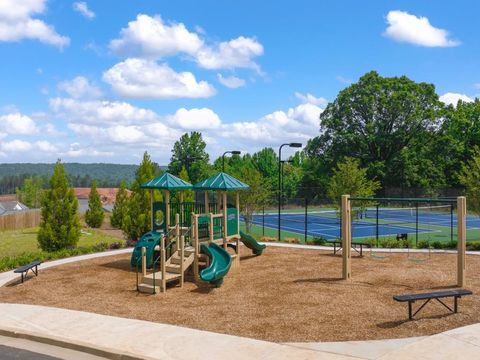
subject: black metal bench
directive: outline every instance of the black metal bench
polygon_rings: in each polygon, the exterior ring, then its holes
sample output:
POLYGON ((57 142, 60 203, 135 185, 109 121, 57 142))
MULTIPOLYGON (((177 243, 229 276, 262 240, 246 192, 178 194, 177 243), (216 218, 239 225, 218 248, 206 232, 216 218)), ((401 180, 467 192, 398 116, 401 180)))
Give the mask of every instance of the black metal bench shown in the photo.
MULTIPOLYGON (((352 249, 356 251, 362 258, 363 256, 363 247, 371 248, 370 247, 372 246, 370 244, 361 242, 352 242, 351 245, 352 245, 352 249), (360 249, 360 251, 358 251, 358 246, 360 249)), ((334 250, 334 255, 339 251, 342 249, 342 241, 336 240, 329 240, 326 242, 333 244, 334 250)))
POLYGON ((458 313, 458 299, 463 296, 472 295, 472 291, 464 289, 459 289, 457 290, 451 290, 434 292, 415 294, 399 295, 393 296, 393 299, 400 302, 408 302, 409 320, 413 320, 415 315, 421 311, 430 300, 435 299, 452 313, 458 313), (441 300, 441 298, 447 298, 452 296, 454 299, 454 308, 452 309, 441 300), (414 313, 413 311, 413 304, 418 300, 426 300, 414 313))
POLYGON ((14 269, 14 273, 21 273, 21 281, 23 284, 25 277, 26 279, 27 272, 31 270, 37 277, 38 275, 38 266, 43 262, 41 261, 37 260, 18 268, 15 271, 14 269))

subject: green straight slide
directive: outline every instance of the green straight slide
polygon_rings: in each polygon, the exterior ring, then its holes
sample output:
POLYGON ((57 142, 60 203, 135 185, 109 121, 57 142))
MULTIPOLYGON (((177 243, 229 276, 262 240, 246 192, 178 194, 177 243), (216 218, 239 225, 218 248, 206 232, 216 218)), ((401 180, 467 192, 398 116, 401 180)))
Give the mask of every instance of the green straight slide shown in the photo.
POLYGON ((266 247, 266 245, 261 244, 257 242, 253 236, 246 234, 241 231, 240 233, 241 239, 240 239, 244 244, 246 246, 256 255, 261 255, 263 251, 266 247))
POLYGON ((210 260, 210 266, 204 269, 200 272, 200 276, 201 280, 208 282, 216 287, 220 287, 223 282, 223 278, 228 272, 231 266, 231 258, 228 252, 218 245, 214 243, 209 244, 211 245, 201 244, 200 248, 200 252, 207 255, 210 260))

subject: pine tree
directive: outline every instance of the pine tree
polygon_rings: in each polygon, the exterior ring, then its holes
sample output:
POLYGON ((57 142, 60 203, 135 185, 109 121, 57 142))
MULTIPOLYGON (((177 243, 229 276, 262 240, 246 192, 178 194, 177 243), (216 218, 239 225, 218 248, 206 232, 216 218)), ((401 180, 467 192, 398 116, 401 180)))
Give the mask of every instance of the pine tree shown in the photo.
MULTIPOLYGON (((193 190, 188 190, 184 191, 184 197, 183 195, 184 201, 185 202, 193 202, 194 200, 194 195, 193 190)), ((180 172, 178 177, 183 180, 187 182, 191 182, 190 181, 187 170, 186 171, 185 165, 180 172)))
POLYGON ((50 188, 45 193, 42 202, 41 213, 42 211, 42 219, 37 239, 41 249, 45 251, 53 251, 76 246, 80 236, 80 224, 78 214, 78 202, 75 196, 72 188, 70 188, 64 168, 59 159, 55 165, 54 172, 49 182, 50 188))
POLYGON ((116 195, 115 203, 112 210, 112 214, 110 220, 111 225, 116 228, 120 229, 124 229, 124 221, 128 211, 128 200, 129 200, 125 181, 122 181, 119 189, 116 195))
MULTIPOLYGON (((151 160, 149 154, 145 151, 142 162, 136 172, 136 178, 132 186, 132 195, 128 202, 128 214, 124 220, 122 229, 130 240, 136 240, 145 233, 151 230, 150 192, 151 191, 141 188, 142 184, 154 178, 155 174, 155 165, 151 160)), ((155 198, 159 197, 158 193, 154 194, 155 198)))
POLYGON ((88 226, 92 228, 98 228, 102 225, 104 218, 104 212, 99 194, 97 190, 97 183, 95 179, 92 183, 89 196, 88 207, 89 207, 85 215, 85 220, 88 226))

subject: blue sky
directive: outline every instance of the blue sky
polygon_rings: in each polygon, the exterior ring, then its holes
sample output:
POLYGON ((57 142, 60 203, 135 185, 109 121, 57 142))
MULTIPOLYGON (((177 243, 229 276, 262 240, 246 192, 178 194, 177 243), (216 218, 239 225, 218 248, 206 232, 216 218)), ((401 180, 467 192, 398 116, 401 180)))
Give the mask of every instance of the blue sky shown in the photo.
POLYGON ((476 17, 480 10, 478 1, 282 1, 99 1, 23 0, 0 0, 0 162, 50 162, 60 158, 65 161, 136 163, 146 149, 158 163, 167 164, 173 143, 183 132, 197 130, 204 134, 212 158, 232 148, 250 152, 269 146, 276 147, 283 142, 298 141, 304 143, 319 132, 319 116, 328 101, 334 100, 338 92, 366 72, 374 70, 385 76, 406 75, 416 81, 434 83, 438 93, 445 102, 470 101, 480 93, 480 53, 479 30, 476 17))

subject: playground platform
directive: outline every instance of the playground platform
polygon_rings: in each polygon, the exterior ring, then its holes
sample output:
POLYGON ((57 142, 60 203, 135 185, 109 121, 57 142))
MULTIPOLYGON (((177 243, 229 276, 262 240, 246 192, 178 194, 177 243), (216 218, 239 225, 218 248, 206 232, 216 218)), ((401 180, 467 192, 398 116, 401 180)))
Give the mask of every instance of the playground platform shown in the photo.
POLYGON ((0 335, 26 339, 108 358, 143 359, 226 359, 307 359, 336 360, 359 359, 366 360, 423 359, 437 359, 480 358, 480 324, 471 325, 428 337, 395 340, 333 343, 313 343, 281 344, 185 328, 169 325, 41 306, 12 304, 0 304, 0 335))

